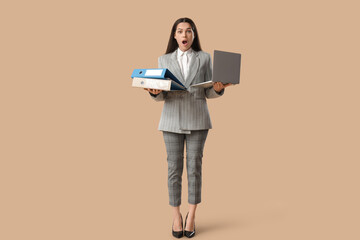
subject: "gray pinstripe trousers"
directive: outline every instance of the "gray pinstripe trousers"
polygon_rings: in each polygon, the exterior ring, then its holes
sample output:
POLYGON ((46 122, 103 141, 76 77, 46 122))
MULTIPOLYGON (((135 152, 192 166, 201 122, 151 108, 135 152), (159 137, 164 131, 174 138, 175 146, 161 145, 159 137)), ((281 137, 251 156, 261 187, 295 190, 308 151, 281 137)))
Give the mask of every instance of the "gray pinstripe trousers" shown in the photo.
POLYGON ((197 204, 201 202, 202 171, 202 161, 204 145, 208 134, 208 130, 192 130, 190 134, 182 134, 163 131, 163 135, 167 151, 168 173, 168 181, 169 203, 170 205, 175 207, 181 205, 182 178, 184 157, 184 147, 186 143, 186 164, 188 184, 188 203, 193 204, 197 204))

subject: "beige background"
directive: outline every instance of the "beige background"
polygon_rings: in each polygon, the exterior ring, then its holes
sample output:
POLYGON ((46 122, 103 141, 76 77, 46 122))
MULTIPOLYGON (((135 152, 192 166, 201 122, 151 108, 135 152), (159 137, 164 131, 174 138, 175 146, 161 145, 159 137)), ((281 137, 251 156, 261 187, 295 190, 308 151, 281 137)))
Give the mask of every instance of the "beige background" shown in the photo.
MULTIPOLYGON (((274 239, 279 240, 314 239, 360 239, 359 150, 359 57, 360 51, 358 29, 360 20, 356 1, 167 1, 0 1, 1 52, 0 53, 1 97, 0 239, 47 239, 171 239, 172 211, 168 204, 166 154, 161 132, 157 131, 162 105, 152 100, 145 91, 131 87, 130 76, 133 68, 157 68, 157 57, 164 53, 172 24, 178 17, 191 17, 197 25, 203 50, 212 54, 215 49, 242 53, 241 85, 227 89, 224 97, 208 100, 213 126, 206 143, 203 164, 203 202, 199 205, 196 219, 197 239, 274 239)), ((187 213, 187 184, 184 170, 182 214, 187 213)))

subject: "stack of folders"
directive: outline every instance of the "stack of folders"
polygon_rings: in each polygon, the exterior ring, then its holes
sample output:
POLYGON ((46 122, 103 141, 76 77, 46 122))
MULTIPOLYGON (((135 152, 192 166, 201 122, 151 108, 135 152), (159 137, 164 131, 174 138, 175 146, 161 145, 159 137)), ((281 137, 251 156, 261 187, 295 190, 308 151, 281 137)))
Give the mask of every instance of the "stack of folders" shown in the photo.
POLYGON ((167 91, 186 90, 186 88, 170 71, 166 68, 157 68, 155 69, 134 69, 133 74, 132 72, 131 78, 133 79, 132 86, 135 87, 155 89, 158 89, 167 91))

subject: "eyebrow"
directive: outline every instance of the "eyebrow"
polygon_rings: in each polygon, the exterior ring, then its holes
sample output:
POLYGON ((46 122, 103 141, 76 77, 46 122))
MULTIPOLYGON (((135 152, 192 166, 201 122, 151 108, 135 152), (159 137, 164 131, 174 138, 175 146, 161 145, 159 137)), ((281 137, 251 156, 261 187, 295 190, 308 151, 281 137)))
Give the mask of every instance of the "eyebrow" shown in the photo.
MULTIPOLYGON (((182 28, 178 28, 177 30, 184 30, 182 28)), ((191 31, 191 28, 187 28, 186 30, 190 29, 191 31)))

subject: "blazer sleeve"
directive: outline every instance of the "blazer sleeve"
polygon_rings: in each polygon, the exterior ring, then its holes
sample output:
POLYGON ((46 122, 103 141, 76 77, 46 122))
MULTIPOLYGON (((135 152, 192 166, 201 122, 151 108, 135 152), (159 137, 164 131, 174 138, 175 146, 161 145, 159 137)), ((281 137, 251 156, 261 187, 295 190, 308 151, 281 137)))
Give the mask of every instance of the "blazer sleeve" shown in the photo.
MULTIPOLYGON (((220 92, 216 92, 213 87, 210 87, 205 89, 205 94, 206 98, 216 98, 222 96, 224 93, 225 89, 221 90, 220 92)), ((208 59, 206 68, 205 81, 209 81, 212 80, 212 66, 211 57, 209 53, 208 55, 208 59)))
MULTIPOLYGON (((163 101, 165 100, 167 96, 167 92, 165 91, 164 91, 160 92, 160 93, 156 95, 149 92, 149 93, 153 100, 154 99, 156 101, 163 101)), ((159 57, 158 60, 158 68, 163 68, 162 62, 161 61, 161 57, 159 57)))

